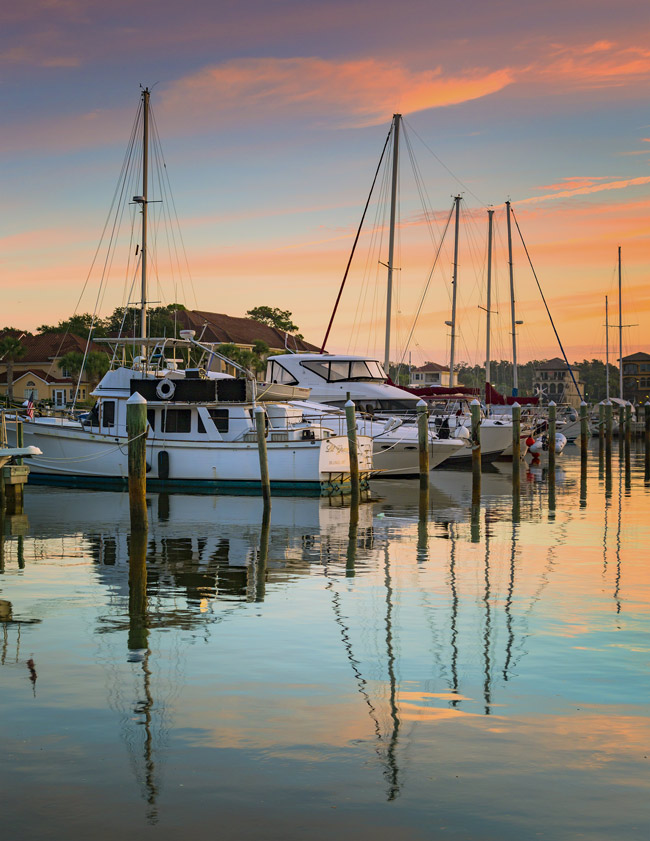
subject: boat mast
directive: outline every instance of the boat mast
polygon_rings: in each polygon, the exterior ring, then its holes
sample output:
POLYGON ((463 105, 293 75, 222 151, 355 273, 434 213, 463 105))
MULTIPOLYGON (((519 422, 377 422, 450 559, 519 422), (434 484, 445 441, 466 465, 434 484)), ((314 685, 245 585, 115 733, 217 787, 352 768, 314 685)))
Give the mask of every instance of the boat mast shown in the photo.
POLYGON ((619 393, 620 400, 623 400, 623 329, 622 306, 622 283, 621 260, 621 248, 619 245, 618 250, 618 293, 619 315, 619 393))
MULTIPOLYGON (((142 211, 141 274, 141 301, 140 308, 141 320, 140 339, 147 340, 147 214, 148 176, 149 112, 150 90, 146 88, 142 91, 143 109, 143 160, 142 195, 133 199, 141 205, 142 211)), ((146 361, 147 349, 144 342, 141 347, 141 355, 146 361)))
POLYGON ((513 378, 512 397, 518 396, 518 380, 517 357, 516 328, 517 323, 516 318, 512 248, 511 223, 511 205, 510 200, 506 201, 507 218, 508 252, 511 305, 512 343, 513 371, 513 378))
POLYGON ((391 325, 392 291, 395 227, 397 198, 399 151, 399 137, 401 114, 393 114, 393 129, 394 133, 393 142, 392 176, 391 193, 390 223, 389 238, 389 251, 388 260, 386 322, 385 348, 384 359, 384 367, 387 375, 389 371, 390 341, 391 325))
POLYGON ((609 401, 610 393, 609 364, 609 330, 608 307, 608 296, 605 296, 606 314, 606 386, 606 400, 609 401))
POLYGON ((490 340, 491 320, 491 291, 493 228, 493 219, 494 209, 488 209, 488 243, 487 286, 486 317, 486 352, 485 375, 485 393, 486 405, 489 405, 489 386, 491 382, 491 372, 490 368, 491 356, 490 340))
POLYGON ((461 196, 457 195, 454 199, 455 207, 455 227, 454 250, 453 276, 452 283, 452 305, 451 322, 446 322, 447 326, 451 326, 449 387, 453 388, 453 383, 455 356, 456 324, 457 281, 458 277, 458 255, 459 233, 459 217, 461 196))

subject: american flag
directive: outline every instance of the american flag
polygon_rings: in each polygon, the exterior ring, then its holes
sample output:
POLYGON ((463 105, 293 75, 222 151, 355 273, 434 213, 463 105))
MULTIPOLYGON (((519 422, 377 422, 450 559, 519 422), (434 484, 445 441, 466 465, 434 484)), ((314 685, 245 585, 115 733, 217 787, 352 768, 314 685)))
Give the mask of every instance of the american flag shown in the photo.
POLYGON ((32 421, 34 417, 34 404, 31 395, 28 400, 26 412, 26 416, 32 421))

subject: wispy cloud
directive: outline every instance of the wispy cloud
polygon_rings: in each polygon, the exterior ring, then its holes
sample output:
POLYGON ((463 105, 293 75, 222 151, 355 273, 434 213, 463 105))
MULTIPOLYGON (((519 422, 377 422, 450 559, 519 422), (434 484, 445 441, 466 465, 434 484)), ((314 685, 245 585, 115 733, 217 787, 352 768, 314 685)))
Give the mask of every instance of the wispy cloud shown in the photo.
MULTIPOLYGON (((585 182, 582 186, 574 187, 570 189, 558 189, 553 192, 539 196, 530 197, 517 202, 516 205, 528 204, 567 198, 606 191, 618 190, 650 183, 650 176, 643 176, 641 177, 610 181, 603 183, 603 178, 579 179, 585 182)), ((559 188, 562 185, 551 185, 559 188)), ((573 179, 566 179, 571 183, 573 179)))
POLYGON ((634 46, 623 46, 607 41, 600 41, 585 45, 555 45, 545 60, 545 66, 536 63, 529 68, 530 72, 542 80, 561 77, 566 85, 576 87, 602 87, 621 86, 632 81, 640 81, 650 78, 650 49, 634 46))
POLYGON ((501 90, 512 82, 513 76, 508 67, 495 70, 470 69, 459 75, 445 75, 440 67, 424 71, 412 71, 402 64, 369 59, 349 61, 331 61, 314 57, 240 59, 207 68, 179 80, 164 92, 162 108, 178 117, 198 119, 217 108, 221 118, 231 112, 241 118, 248 114, 259 118, 298 109, 302 115, 314 114, 357 125, 372 125, 385 121, 397 110, 406 113, 456 104, 486 96, 501 90))

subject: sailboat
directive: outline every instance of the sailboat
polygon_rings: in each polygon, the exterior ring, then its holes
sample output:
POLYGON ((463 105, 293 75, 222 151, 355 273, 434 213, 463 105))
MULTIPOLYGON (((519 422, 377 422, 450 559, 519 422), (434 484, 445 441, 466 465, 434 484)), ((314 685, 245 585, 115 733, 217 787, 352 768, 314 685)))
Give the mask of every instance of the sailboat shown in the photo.
MULTIPOLYGON (((147 462, 147 483, 150 488, 172 486, 197 489, 260 488, 261 482, 254 410, 261 407, 265 418, 270 485, 277 491, 337 494, 350 490, 348 440, 315 420, 305 420, 302 411, 285 400, 309 395, 305 390, 280 385, 260 390, 250 372, 236 365, 247 380, 209 371, 212 358, 222 358, 216 346, 199 343, 191 330, 181 331, 181 338, 152 338, 147 332, 147 233, 150 90, 142 90, 142 193, 132 199, 140 209, 142 222, 140 251, 141 291, 139 337, 108 340, 116 347, 112 359, 122 361, 107 372, 92 394, 97 400, 92 410, 80 419, 37 417, 24 422, 24 444, 40 448, 42 454, 32 454, 31 475, 45 477, 48 481, 81 484, 126 483, 128 475, 127 456, 126 402, 133 394, 140 393, 148 403, 147 462), (181 368, 177 355, 180 349, 200 355, 197 366, 181 368), (129 349, 138 351, 130 365, 125 364, 129 349)), ((358 436, 359 463, 364 485, 372 468, 372 441, 367 436, 358 436)))

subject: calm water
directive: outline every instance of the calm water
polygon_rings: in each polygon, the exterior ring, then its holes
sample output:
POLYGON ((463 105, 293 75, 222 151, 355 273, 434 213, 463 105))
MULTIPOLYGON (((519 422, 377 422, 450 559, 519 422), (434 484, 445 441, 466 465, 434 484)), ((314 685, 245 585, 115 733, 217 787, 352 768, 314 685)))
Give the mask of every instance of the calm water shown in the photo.
POLYGON ((510 464, 483 476, 483 506, 472 518, 470 476, 456 471, 434 472, 428 523, 418 522, 417 483, 375 483, 377 501, 363 505, 355 528, 345 507, 316 499, 275 499, 268 529, 258 498, 151 495, 147 547, 129 536, 127 495, 27 487, 24 517, 5 518, 0 581, 0 705, 2 826, 7 838, 72 839, 156 838, 369 839, 646 839, 649 825, 650 487, 644 486, 642 457, 634 451, 627 477, 615 444, 610 482, 592 450, 587 478, 581 482, 578 450, 570 446, 558 462, 555 511, 549 511, 549 487, 544 470, 522 471, 519 521, 513 523, 510 464), (146 592, 135 561, 144 550, 147 558, 146 592), (135 560, 129 584, 129 555, 135 560))

